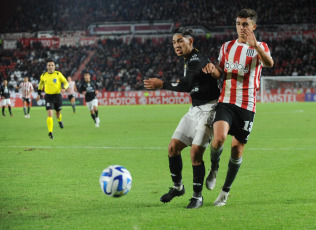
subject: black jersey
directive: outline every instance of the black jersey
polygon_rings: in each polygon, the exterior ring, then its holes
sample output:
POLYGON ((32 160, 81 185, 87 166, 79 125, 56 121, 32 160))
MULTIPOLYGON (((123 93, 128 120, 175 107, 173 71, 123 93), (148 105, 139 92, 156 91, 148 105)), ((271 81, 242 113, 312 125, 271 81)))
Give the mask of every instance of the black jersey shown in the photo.
POLYGON ((190 55, 184 61, 184 76, 180 78, 178 83, 164 82, 163 85, 163 89, 165 89, 180 92, 189 92, 192 99, 192 105, 197 106, 202 105, 214 100, 218 100, 220 93, 218 86, 217 80, 203 72, 202 69, 209 61, 207 57, 194 48, 190 55))
POLYGON ((5 86, 3 85, 0 90, 0 94, 2 98, 3 96, 5 99, 9 99, 10 97, 9 89, 8 86, 5 86))
POLYGON ((92 101, 92 100, 97 98, 95 92, 98 88, 97 84, 95 82, 91 81, 89 82, 83 81, 80 86, 79 88, 79 92, 82 93, 84 91, 86 91, 85 99, 87 103, 88 102, 92 101))

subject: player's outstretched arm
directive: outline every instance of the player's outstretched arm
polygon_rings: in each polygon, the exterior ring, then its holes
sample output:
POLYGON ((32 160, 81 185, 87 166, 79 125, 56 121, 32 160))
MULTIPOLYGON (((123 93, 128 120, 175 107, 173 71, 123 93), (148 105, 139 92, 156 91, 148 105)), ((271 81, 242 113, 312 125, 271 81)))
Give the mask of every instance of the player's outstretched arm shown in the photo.
POLYGON ((143 81, 144 83, 144 87, 147 89, 161 89, 163 86, 164 81, 163 83, 163 81, 157 78, 151 78, 147 79, 143 81))

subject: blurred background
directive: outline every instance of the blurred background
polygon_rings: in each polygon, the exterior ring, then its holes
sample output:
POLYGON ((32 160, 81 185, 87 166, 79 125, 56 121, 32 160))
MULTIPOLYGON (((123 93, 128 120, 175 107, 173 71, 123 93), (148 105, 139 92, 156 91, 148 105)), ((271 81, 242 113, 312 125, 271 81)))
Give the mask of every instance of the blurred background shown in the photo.
POLYGON ((236 39, 235 19, 238 11, 244 8, 251 8, 257 11, 258 17, 256 36, 258 41, 263 41, 267 43, 275 63, 272 69, 263 68, 262 76, 316 76, 316 5, 314 0, 272 0, 268 1, 234 0, 192 1, 176 0, 117 0, 113 1, 107 0, 4 0, 2 4, 0 16, 0 82, 7 78, 11 91, 28 75, 36 91, 40 76, 46 69, 45 59, 52 57, 56 62, 56 70, 63 73, 65 77, 70 76, 79 84, 84 72, 90 72, 93 80, 97 81, 102 92, 118 92, 143 90, 142 80, 151 76, 173 81, 182 76, 183 60, 175 55, 171 41, 172 31, 179 26, 187 26, 193 28, 196 35, 195 46, 210 58, 212 62, 216 61, 221 45, 226 41, 236 39))

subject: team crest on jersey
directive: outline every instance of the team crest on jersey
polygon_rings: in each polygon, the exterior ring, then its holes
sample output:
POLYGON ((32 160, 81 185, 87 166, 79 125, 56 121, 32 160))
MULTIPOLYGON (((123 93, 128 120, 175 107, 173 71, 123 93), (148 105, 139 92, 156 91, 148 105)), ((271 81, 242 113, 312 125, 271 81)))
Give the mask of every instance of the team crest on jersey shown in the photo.
POLYGON ((247 49, 246 54, 246 56, 253 57, 254 53, 254 49, 247 49))
POLYGON ((54 77, 53 82, 56 83, 57 81, 56 77, 55 79, 54 77))

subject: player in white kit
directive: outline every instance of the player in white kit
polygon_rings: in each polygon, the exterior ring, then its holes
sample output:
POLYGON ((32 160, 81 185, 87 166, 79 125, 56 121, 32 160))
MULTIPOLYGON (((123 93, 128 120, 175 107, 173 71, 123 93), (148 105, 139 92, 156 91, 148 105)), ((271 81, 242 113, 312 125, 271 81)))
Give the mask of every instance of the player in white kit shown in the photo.
POLYGON ((231 186, 237 174, 242 161, 242 156, 245 145, 247 143, 253 124, 256 102, 256 93, 259 88, 262 67, 272 67, 274 63, 268 47, 266 43, 257 41, 253 31, 256 29, 257 13, 251 9, 243 9, 237 14, 236 23, 236 27, 238 35, 238 39, 226 42, 222 45, 218 59, 218 63, 216 66, 211 63, 207 64, 203 71, 210 74, 216 78, 220 78, 223 82, 221 94, 216 109, 216 113, 213 126, 214 133, 214 137, 211 143, 211 169, 208 174, 206 181, 206 186, 210 191, 214 188, 219 165, 220 156, 223 149, 223 146, 228 134, 232 135, 231 152, 231 156, 225 181, 221 191, 214 203, 215 206, 224 206, 226 203, 231 186))
POLYGON ((67 90, 68 98, 70 102, 73 109, 73 113, 76 113, 76 110, 75 97, 74 93, 78 91, 77 90, 76 86, 75 81, 72 80, 71 76, 68 76, 67 81, 68 79, 69 86, 67 90))
POLYGON ((24 77, 24 81, 17 87, 15 88, 20 89, 21 89, 23 104, 23 109, 25 116, 23 117, 27 118, 30 118, 30 114, 31 100, 32 93, 34 89, 32 83, 28 81, 28 77, 24 77))

